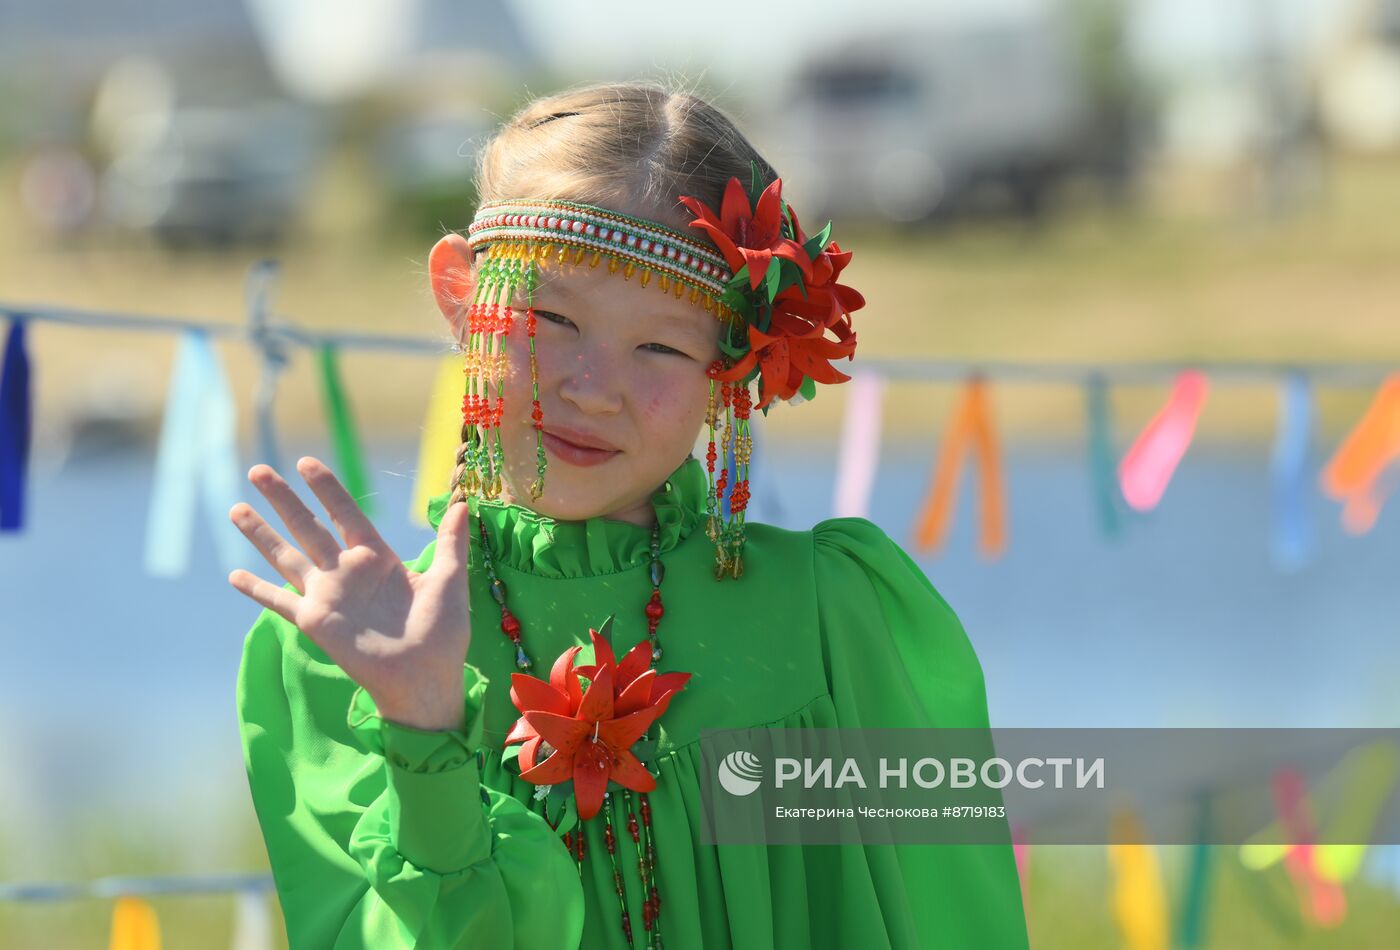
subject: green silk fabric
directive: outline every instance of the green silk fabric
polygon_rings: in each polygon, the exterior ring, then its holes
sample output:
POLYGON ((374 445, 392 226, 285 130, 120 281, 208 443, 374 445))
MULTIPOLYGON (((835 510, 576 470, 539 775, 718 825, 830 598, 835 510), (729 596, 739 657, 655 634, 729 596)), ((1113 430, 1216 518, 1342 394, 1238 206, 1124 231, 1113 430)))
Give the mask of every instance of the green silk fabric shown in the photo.
MULTIPOLYGON (((707 479, 700 461, 689 457, 654 496, 665 571, 658 669, 694 674, 656 724, 658 785, 650 794, 663 942, 669 950, 798 948, 1027 948, 1027 937, 1014 858, 1010 845, 702 845, 701 729, 779 728, 986 727, 988 723, 982 667, 957 616, 906 552, 876 525, 862 518, 830 518, 803 532, 749 522, 743 577, 715 581, 713 545, 704 531, 707 479)), ((247 774, 292 948, 396 948, 624 948, 619 905, 605 843, 603 813, 584 823, 588 854, 581 874, 527 783, 502 766, 502 742, 519 715, 509 697, 515 646, 500 632, 500 612, 487 590, 478 535, 473 530, 471 571, 472 638, 464 675, 464 725, 460 730, 426 731, 381 719, 369 698, 304 633, 268 609, 259 614, 245 641, 236 696, 247 774)), ((616 656, 646 637, 650 529, 617 520, 556 521, 519 505, 470 499, 471 509, 486 525, 496 566, 538 676, 546 677, 555 658, 612 615, 616 656)), ((635 947, 647 947, 638 863, 619 795, 610 803, 635 947)), ((428 519, 436 529, 448 500, 447 492, 431 500, 428 519)), ((422 571, 433 561, 434 540, 407 567, 422 571)))

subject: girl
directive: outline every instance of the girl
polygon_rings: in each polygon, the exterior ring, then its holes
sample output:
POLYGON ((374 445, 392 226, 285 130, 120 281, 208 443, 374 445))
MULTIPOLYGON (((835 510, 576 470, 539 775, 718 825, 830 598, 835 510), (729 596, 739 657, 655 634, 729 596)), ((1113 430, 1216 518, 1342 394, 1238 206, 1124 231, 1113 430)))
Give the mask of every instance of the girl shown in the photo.
POLYGON ((414 561, 400 561, 325 465, 306 457, 296 467, 329 514, 338 539, 268 465, 248 473, 301 549, 242 503, 230 517, 287 583, 281 588, 240 569, 229 582, 264 608, 246 639, 236 695, 251 791, 293 948, 949 947, 1012 950, 1028 943, 1010 846, 704 846, 701 842, 701 729, 987 727, 982 669, 955 613, 896 542, 865 518, 830 518, 803 532, 745 521, 749 411, 811 397, 814 383, 847 380, 827 360, 854 352, 850 315, 864 300, 836 279, 850 256, 823 233, 809 236, 781 195, 779 177, 725 115, 704 100, 648 83, 593 84, 527 104, 482 151, 477 177, 481 205, 466 234, 444 235, 428 259, 433 294, 464 354, 463 438, 451 484, 427 509, 438 535, 414 561), (689 453, 704 425, 710 435, 705 464, 689 453))

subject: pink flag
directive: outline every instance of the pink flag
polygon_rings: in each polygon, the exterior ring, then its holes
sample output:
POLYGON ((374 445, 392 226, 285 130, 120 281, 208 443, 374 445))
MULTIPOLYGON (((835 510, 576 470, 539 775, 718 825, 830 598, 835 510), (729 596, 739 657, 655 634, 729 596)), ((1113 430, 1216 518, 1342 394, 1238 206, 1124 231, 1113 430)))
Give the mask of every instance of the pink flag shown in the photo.
POLYGON ((1207 394, 1208 385, 1205 375, 1197 370, 1184 370, 1177 375, 1167 402, 1139 435, 1119 465, 1119 476, 1123 497, 1132 508, 1141 511, 1150 510, 1158 504, 1176 468, 1191 442, 1199 415, 1207 394))

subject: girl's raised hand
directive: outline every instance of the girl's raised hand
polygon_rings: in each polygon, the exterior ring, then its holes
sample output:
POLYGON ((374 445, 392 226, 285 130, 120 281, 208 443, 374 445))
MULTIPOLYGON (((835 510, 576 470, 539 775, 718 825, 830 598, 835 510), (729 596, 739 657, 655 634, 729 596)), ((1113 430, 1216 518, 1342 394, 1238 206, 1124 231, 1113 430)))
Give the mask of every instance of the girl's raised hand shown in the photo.
POLYGON ((287 541, 251 506, 241 501, 229 510, 230 519, 286 581, 296 587, 296 593, 239 568, 230 573, 229 582, 242 593, 296 625, 352 679, 365 689, 385 719, 428 730, 460 728, 464 714, 463 669, 470 641, 468 512, 465 504, 450 505, 443 515, 432 565, 421 574, 407 569, 328 467, 313 457, 302 457, 296 467, 329 514, 345 546, 331 533, 280 475, 266 463, 253 466, 247 479, 267 498, 302 550, 287 541))

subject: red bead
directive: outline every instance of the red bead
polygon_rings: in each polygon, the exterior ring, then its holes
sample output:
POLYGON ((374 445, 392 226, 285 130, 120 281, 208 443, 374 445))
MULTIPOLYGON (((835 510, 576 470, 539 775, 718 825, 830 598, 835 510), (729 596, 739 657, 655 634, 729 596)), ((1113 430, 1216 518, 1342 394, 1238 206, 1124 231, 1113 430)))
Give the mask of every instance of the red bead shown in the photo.
POLYGON ((519 620, 512 614, 507 611, 503 608, 503 613, 501 625, 502 629, 511 639, 515 639, 521 628, 519 620))
POLYGON ((658 620, 664 615, 664 608, 662 604, 659 600, 654 599, 646 605, 645 610, 646 616, 652 620, 658 620))

